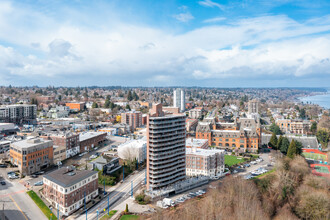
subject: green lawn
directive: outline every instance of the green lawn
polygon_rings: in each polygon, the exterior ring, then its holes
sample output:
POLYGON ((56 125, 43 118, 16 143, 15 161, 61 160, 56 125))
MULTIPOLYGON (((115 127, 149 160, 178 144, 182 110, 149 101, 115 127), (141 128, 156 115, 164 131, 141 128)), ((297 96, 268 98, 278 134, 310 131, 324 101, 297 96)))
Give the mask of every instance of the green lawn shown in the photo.
POLYGON ((109 212, 110 213, 105 215, 99 220, 107 220, 111 218, 117 211, 118 210, 112 210, 109 212))
POLYGON ((236 156, 232 155, 226 155, 224 156, 225 162, 225 164, 230 167, 231 166, 241 163, 245 161, 242 157, 242 159, 238 159, 236 156))
POLYGON ((119 219, 122 220, 134 220, 139 219, 139 216, 135 215, 124 215, 119 219))
POLYGON ((258 176, 251 178, 253 179, 257 179, 261 177, 265 176, 274 172, 275 172, 276 169, 274 167, 271 171, 270 169, 269 171, 258 176))
MULTIPOLYGON (((48 207, 33 190, 28 191, 27 193, 32 199, 40 209, 46 216, 49 220, 51 217, 51 212, 49 208, 48 207)), ((57 220, 56 214, 55 216, 53 213, 52 218, 53 220, 57 220)))
POLYGON ((317 160, 326 160, 326 155, 314 153, 303 152, 302 154, 305 158, 317 160))

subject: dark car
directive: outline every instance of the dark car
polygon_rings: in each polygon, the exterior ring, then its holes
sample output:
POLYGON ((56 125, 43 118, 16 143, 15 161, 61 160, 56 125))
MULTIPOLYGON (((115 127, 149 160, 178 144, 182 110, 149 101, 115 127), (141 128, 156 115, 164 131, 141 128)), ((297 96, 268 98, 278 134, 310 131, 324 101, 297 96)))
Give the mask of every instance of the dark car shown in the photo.
POLYGON ((6 185, 6 182, 5 181, 1 181, 0 184, 2 185, 6 185))
POLYGON ((0 168, 7 168, 7 164, 0 164, 0 168))

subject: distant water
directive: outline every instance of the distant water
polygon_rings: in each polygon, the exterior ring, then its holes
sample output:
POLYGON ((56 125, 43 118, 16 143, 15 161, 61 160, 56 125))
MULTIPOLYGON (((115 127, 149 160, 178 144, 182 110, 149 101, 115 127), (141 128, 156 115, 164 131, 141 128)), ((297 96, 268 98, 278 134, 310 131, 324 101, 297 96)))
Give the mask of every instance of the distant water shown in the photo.
POLYGON ((310 102, 313 104, 317 104, 326 109, 330 109, 330 91, 328 90, 326 94, 311 96, 304 97, 300 97, 299 100, 303 102, 303 103, 310 102))

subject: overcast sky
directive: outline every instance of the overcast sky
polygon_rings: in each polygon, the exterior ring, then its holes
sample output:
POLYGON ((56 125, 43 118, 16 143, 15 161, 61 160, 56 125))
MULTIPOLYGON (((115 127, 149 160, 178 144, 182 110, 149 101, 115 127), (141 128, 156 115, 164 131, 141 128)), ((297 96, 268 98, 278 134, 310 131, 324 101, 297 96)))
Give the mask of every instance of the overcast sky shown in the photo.
POLYGON ((0 0, 0 85, 79 86, 97 85, 102 86, 114 85, 129 86, 199 86, 222 87, 256 87, 283 86, 330 87, 330 1, 315 0, 311 1, 267 0, 222 1, 218 0, 188 0, 184 1, 172 0, 118 0, 96 1, 24 0, 10 1, 0 0))

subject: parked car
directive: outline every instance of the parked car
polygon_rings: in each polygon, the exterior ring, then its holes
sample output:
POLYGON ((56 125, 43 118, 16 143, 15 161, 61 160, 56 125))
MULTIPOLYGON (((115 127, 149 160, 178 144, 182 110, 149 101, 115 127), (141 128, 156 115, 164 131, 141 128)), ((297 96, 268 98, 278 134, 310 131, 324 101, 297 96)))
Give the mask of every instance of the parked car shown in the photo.
POLYGON ((19 177, 15 175, 9 175, 8 178, 11 179, 18 179, 19 177))
POLYGON ((0 168, 7 168, 7 164, 0 164, 0 168))
POLYGON ((250 167, 251 165, 247 163, 246 165, 245 163, 245 167, 250 167))
POLYGON ((35 183, 34 182, 34 186, 39 186, 43 185, 43 181, 39 181, 35 183))
POLYGON ((238 171, 236 170, 234 170, 233 173, 234 174, 238 173, 238 171))
POLYGON ((6 182, 5 181, 1 181, 0 184, 2 185, 6 185, 6 182))
POLYGON ((33 178, 37 178, 39 176, 35 174, 32 174, 31 177, 33 178))

